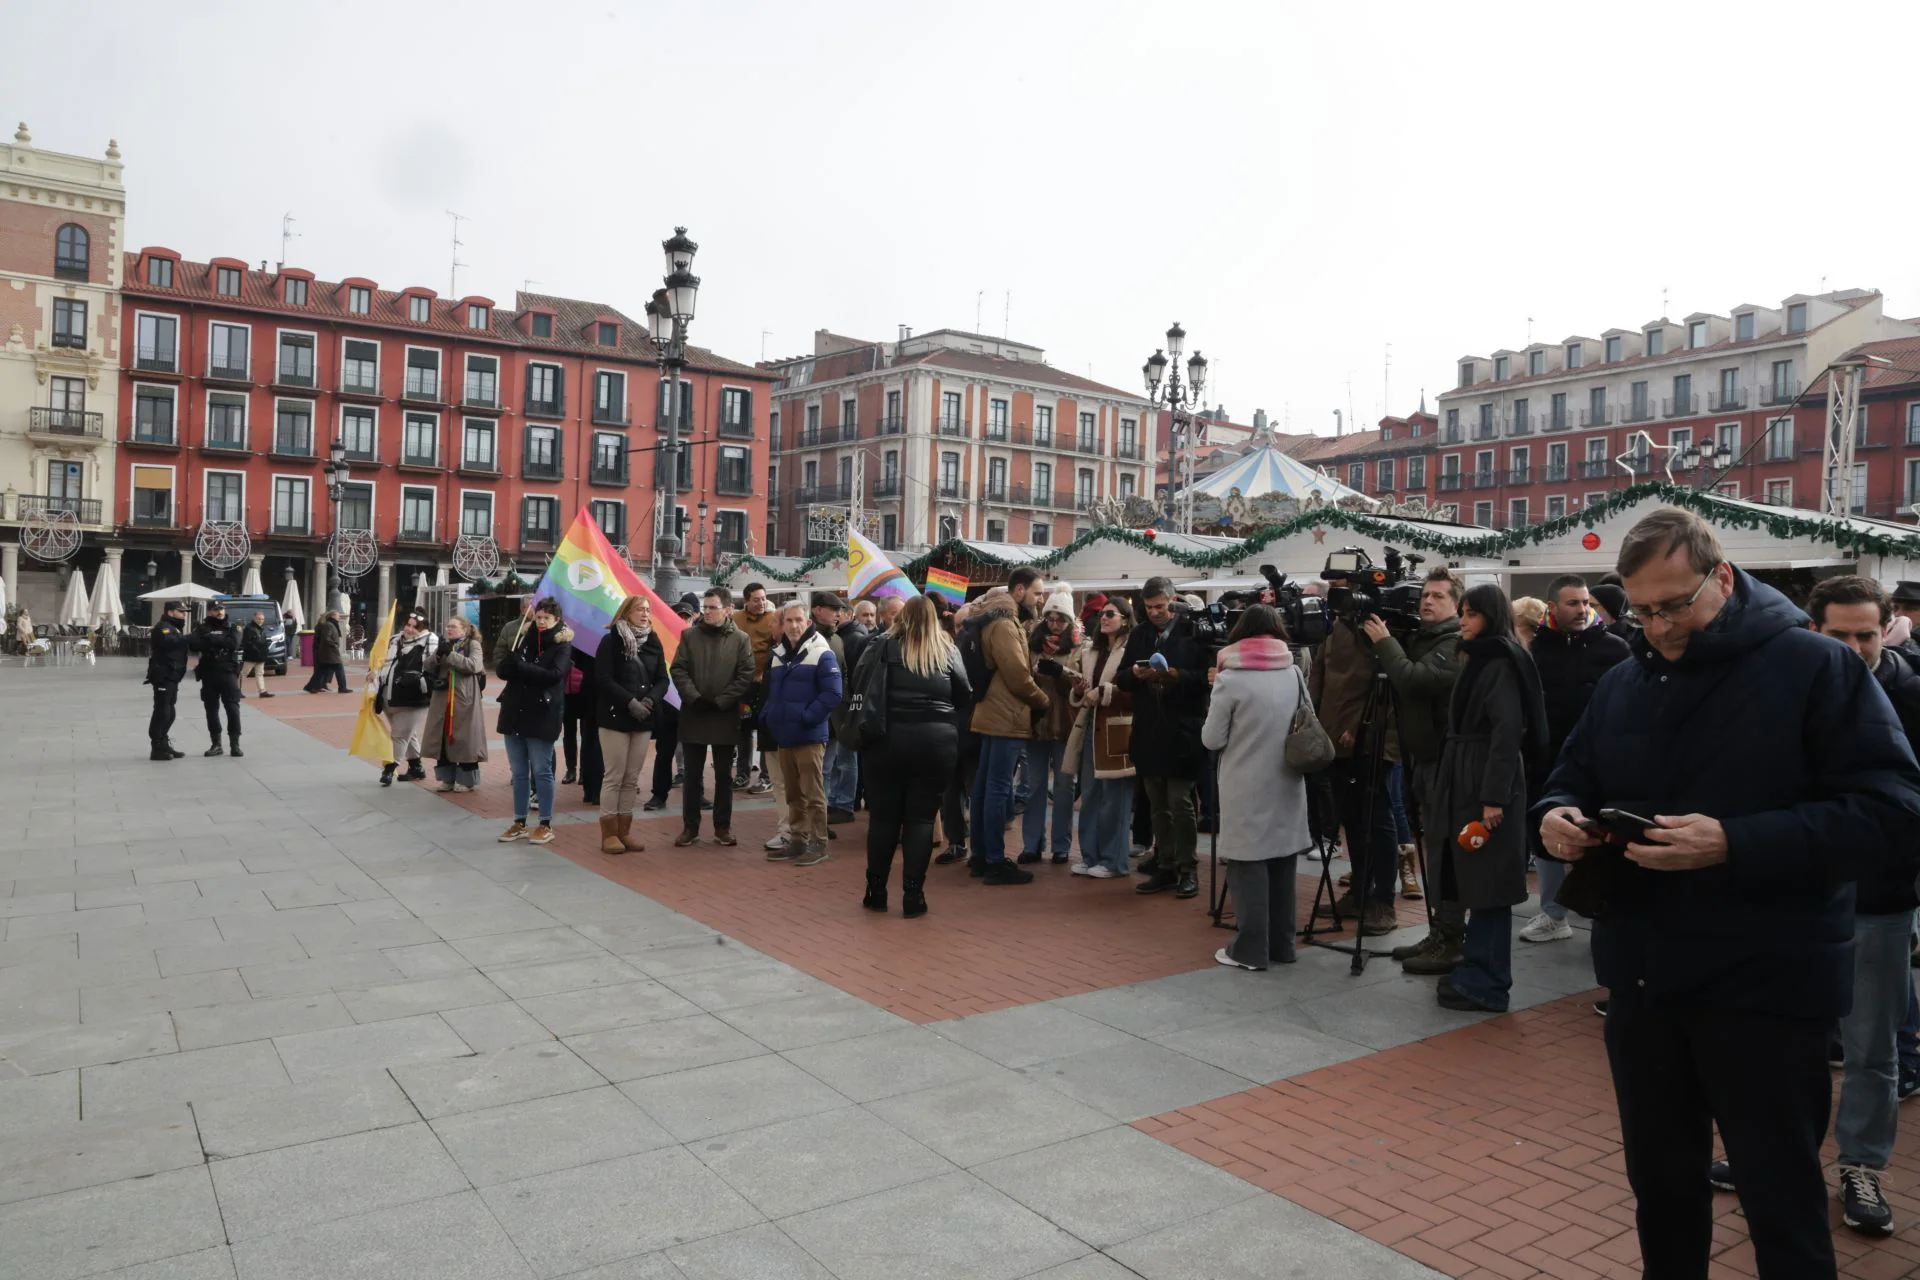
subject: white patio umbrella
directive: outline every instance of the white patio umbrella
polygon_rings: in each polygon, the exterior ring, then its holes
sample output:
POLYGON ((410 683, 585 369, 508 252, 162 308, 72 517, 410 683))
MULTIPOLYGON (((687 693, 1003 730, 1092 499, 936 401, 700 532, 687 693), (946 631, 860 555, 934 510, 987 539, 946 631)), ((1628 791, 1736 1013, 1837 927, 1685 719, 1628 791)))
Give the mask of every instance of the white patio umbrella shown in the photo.
POLYGON ((118 578, 113 561, 106 561, 97 576, 91 602, 91 620, 93 624, 105 629, 118 629, 122 625, 123 615, 118 578))
POLYGON ((297 579, 289 579, 281 607, 283 614, 293 617, 297 627, 305 628, 304 610, 297 579))
POLYGON ((8 606, 7 592, 4 578, 0 578, 0 618, 3 618, 8 606))
POLYGON ((265 595, 260 575, 260 566, 256 563, 250 563, 241 588, 240 594, 250 596, 265 595))
POLYGON ((413 606, 424 611, 427 606, 427 592, 428 578, 426 573, 416 573, 416 588, 413 606))
POLYGON ((69 578, 66 592, 57 617, 58 626, 66 627, 84 627, 90 624, 91 611, 84 574, 75 566, 69 578))
POLYGON ((176 599, 205 601, 214 599, 219 593, 203 585, 192 583, 184 583, 152 590, 139 596, 138 599, 146 601, 176 599))

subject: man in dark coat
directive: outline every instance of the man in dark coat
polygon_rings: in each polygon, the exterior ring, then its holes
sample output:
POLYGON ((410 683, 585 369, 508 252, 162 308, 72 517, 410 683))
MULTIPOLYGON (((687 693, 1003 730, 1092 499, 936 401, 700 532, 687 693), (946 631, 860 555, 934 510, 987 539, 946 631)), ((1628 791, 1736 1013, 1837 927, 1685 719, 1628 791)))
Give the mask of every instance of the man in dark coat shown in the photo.
POLYGON ((1172 612, 1172 581, 1158 575, 1148 579, 1141 590, 1146 621, 1132 630, 1114 684, 1132 697, 1133 717, 1131 754, 1138 777, 1143 779, 1152 813, 1157 869, 1135 889, 1145 895, 1173 889, 1179 898, 1197 895, 1197 819, 1193 791, 1208 759, 1200 734, 1207 714, 1209 660, 1189 623, 1172 612))
POLYGON ((212 746, 203 755, 211 757, 227 754, 221 743, 220 709, 224 706, 231 753, 235 758, 243 755, 240 745, 240 636, 227 620, 224 602, 216 600, 209 605, 208 614, 189 639, 189 647, 200 656, 194 673, 199 684, 212 746))
POLYGON ((185 626, 186 604, 176 600, 164 604, 162 618, 151 628, 147 671, 144 682, 153 688, 153 707, 149 722, 150 760, 171 760, 185 755, 171 746, 169 735, 176 713, 176 703, 179 686, 186 676, 190 643, 185 626))
POLYGON ((1623 539, 1618 566, 1642 629, 1632 642, 1633 659, 1607 673, 1564 747, 1535 811, 1545 854, 1582 863, 1572 875, 1595 881, 1594 964, 1611 997, 1605 1031, 1646 1273, 1704 1277, 1714 1234, 1707 1169, 1715 1122, 1727 1144, 1761 1276, 1832 1280, 1835 1270, 1820 1152, 1830 1110, 1829 1028, 1851 1006, 1855 883, 1913 879, 1920 857, 1920 772, 1889 700, 1865 665, 1843 647, 1806 629, 1806 616, 1782 595, 1728 563, 1713 531, 1695 514, 1667 507, 1647 515, 1623 539), (1650 819, 1622 850, 1604 846, 1591 825, 1603 807, 1650 819))
POLYGON ((273 696, 266 686, 267 671, 270 665, 269 636, 264 612, 256 612, 242 631, 241 650, 243 665, 242 678, 252 677, 256 682, 256 692, 263 698, 273 696))
POLYGON ((704 777, 709 748, 715 765, 714 840, 724 846, 738 844, 730 832, 734 783, 734 754, 742 739, 741 707, 755 684, 756 665, 752 641, 736 625, 730 612, 731 594, 725 587, 713 586, 703 596, 699 621, 682 633, 669 673, 681 700, 677 735, 685 757, 685 784, 683 788, 683 830, 673 843, 680 848, 693 844, 699 837, 704 777))
MULTIPOLYGON (((1546 707, 1549 759, 1556 758, 1606 672, 1631 656, 1627 642, 1602 625, 1585 580, 1576 575, 1565 575, 1548 584, 1548 617, 1536 631, 1530 652, 1539 675, 1546 707)), ((1544 943, 1572 938, 1574 932, 1566 920, 1567 910, 1557 899, 1567 865, 1549 857, 1537 862, 1541 911, 1520 930, 1519 938, 1530 943, 1544 943)), ((1544 779, 1529 778, 1536 791, 1544 779)))
MULTIPOLYGON (((1336 800, 1353 876, 1350 889, 1339 909, 1359 914, 1361 933, 1378 937, 1399 928, 1395 900, 1398 845, 1389 791, 1392 764, 1399 759, 1398 745, 1386 731, 1389 709, 1376 701, 1371 724, 1362 723, 1378 672, 1367 636, 1346 621, 1335 621, 1309 672, 1309 689, 1321 724, 1334 743, 1337 756, 1326 771, 1336 800), (1375 734, 1382 739, 1375 759, 1375 734)), ((1331 591, 1346 587, 1346 579, 1329 580, 1331 591)))
POLYGON ((337 690, 342 693, 352 692, 348 687, 344 663, 345 639, 341 616, 337 610, 330 610, 323 615, 314 628, 314 674, 304 687, 307 693, 322 693, 330 677, 337 681, 337 690))
MULTIPOLYGON (((870 638, 870 632, 856 621, 848 601, 827 593, 815 593, 812 599, 814 616, 823 636, 830 636, 844 681, 850 682, 852 673, 870 638)), ((830 740, 827 749, 826 782, 829 823, 845 823, 854 821, 853 809, 858 790, 858 753, 844 748, 836 741, 830 740)))

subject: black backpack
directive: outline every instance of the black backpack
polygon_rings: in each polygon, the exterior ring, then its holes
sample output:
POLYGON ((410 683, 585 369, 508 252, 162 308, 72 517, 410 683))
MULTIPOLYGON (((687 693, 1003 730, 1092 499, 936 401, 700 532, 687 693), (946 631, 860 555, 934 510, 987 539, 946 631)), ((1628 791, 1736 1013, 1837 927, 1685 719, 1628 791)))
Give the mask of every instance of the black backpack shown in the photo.
POLYGON ((984 651, 983 638, 985 620, 970 620, 959 628, 956 640, 971 689, 971 698, 975 704, 985 698, 993 670, 984 651))
POLYGON ((883 638, 877 639, 866 647, 849 680, 847 695, 833 714, 841 717, 832 730, 843 747, 857 752, 871 749, 882 744, 887 736, 887 705, 890 681, 886 654, 895 641, 883 638))
POLYGON ((428 706, 431 700, 430 688, 425 674, 426 646, 423 642, 408 648, 403 646, 397 654, 391 675, 389 700, 393 705, 401 707, 428 706))

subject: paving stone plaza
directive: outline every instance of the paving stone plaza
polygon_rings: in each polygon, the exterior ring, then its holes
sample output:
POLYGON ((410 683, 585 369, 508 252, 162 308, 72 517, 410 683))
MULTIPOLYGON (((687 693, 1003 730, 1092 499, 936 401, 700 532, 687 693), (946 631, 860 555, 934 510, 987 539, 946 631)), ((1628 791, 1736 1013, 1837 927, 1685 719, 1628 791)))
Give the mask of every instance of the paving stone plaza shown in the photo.
MULTIPOLYGON (((296 693, 300 671, 245 704, 245 759, 206 759, 194 686, 182 690, 176 763, 148 762, 139 663, 110 659, 67 668, 0 667, 0 814, 0 1276, 8 1280, 708 1280, 938 1277, 1067 1279, 1636 1275, 1626 1196, 1584 941, 1519 949, 1514 1015, 1485 1020, 1435 1008, 1431 987, 1380 961, 1354 979, 1344 957, 1307 948, 1299 964, 1256 975, 1214 967, 1204 902, 1121 901, 1062 874, 1023 892, 935 878, 926 921, 866 917, 857 907, 862 821, 845 830, 821 876, 760 860, 768 802, 742 801, 739 850, 669 848, 673 818, 646 822, 649 852, 608 860, 575 788, 552 848, 496 844, 505 791, 494 775, 473 798, 375 784, 375 771, 340 750, 359 699, 296 693), (1083 963, 1096 936, 1116 957, 1103 967, 1083 963)), ((1920 1262, 1898 1238, 1849 1253, 1849 1269, 1920 1262)), ((1723 1263, 1736 1275, 1745 1243, 1727 1201, 1723 1263)), ((1915 1210, 1905 1161, 1888 1180, 1904 1222, 1915 1210)))

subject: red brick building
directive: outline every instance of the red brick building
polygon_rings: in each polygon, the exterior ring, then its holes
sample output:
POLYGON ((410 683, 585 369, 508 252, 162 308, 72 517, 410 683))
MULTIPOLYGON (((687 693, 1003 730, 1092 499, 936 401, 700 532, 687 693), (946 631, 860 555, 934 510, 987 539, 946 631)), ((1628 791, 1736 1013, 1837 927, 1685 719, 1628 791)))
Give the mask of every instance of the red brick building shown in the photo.
MULTIPOLYGON (((176 551, 197 581, 217 581, 207 566, 191 566, 194 532, 208 519, 243 522, 267 590, 278 595, 291 568, 310 602, 318 599, 333 516, 322 468, 334 438, 343 441, 352 472, 340 513, 342 528, 372 529, 380 546, 379 567, 359 580, 353 594, 377 611, 397 591, 409 599, 414 573, 447 581, 453 543, 462 533, 490 539, 524 574, 538 573, 578 511, 588 505, 610 540, 643 558, 651 544, 656 492, 654 462, 664 391, 645 323, 603 304, 522 292, 507 310, 484 296, 444 299, 422 286, 391 290, 363 277, 326 282, 301 269, 257 270, 232 257, 196 263, 154 246, 126 256, 122 305, 125 366, 116 430, 121 471, 116 519, 134 567, 176 551)), ((767 518, 764 485, 772 375, 690 347, 683 401, 678 513, 691 570, 746 547, 767 518)), ((236 587, 241 569, 220 581, 236 587)))

